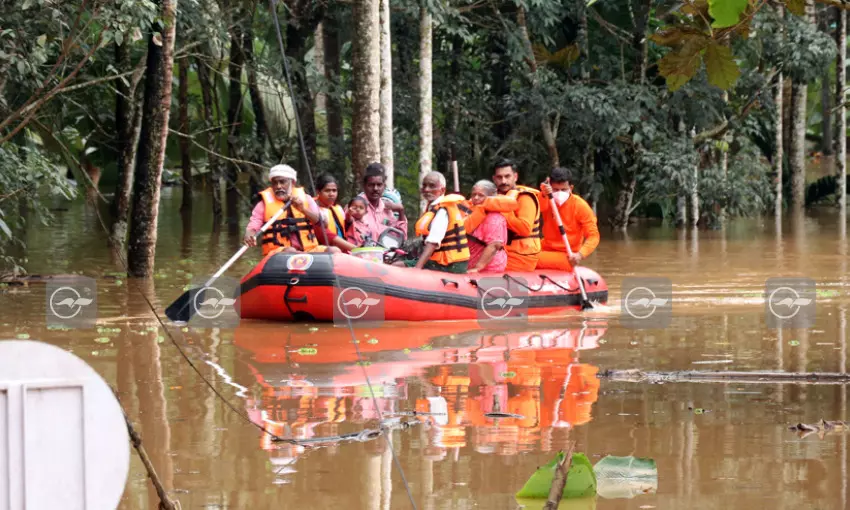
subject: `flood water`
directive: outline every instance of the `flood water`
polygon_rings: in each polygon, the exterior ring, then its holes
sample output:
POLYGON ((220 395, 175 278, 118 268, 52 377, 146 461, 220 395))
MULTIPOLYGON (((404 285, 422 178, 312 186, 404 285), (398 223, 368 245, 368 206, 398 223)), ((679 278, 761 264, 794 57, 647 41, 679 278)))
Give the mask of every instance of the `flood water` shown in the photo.
MULTIPOLYGON (((721 231, 687 231, 656 225, 636 225, 625 238, 604 230, 599 250, 584 263, 605 277, 611 290, 607 308, 500 330, 483 330, 476 323, 394 324, 358 332, 355 345, 347 329, 315 324, 293 325, 244 320, 235 330, 184 329, 169 324, 163 312, 193 277, 211 274, 237 250, 248 213, 235 234, 210 232, 207 203, 198 196, 192 218, 180 218, 180 190, 163 190, 155 279, 147 283, 114 276, 122 267, 106 248, 96 210, 78 203, 58 214, 55 225, 27 233, 29 272, 48 274, 79 272, 98 279, 98 330, 51 330, 46 327, 44 284, 0 289, 0 337, 42 340, 67 349, 89 362, 116 390, 170 494, 184 509, 411 508, 428 509, 520 509, 514 496, 537 467, 547 463, 570 439, 594 464, 607 455, 652 458, 657 464, 657 489, 634 495, 624 483, 589 501, 562 503, 561 508, 604 509, 848 508, 848 432, 800 437, 788 425, 847 419, 847 385, 746 381, 653 383, 611 379, 608 370, 763 370, 847 372, 847 312, 850 305, 846 224, 832 209, 816 210, 801 218, 736 220, 721 231), (629 276, 666 276, 674 282, 674 318, 666 329, 629 329, 620 324, 620 281, 629 276), (773 330, 766 326, 762 294, 767 277, 804 276, 817 280, 817 323, 807 330, 773 330), (149 296, 175 340, 205 379, 245 416, 283 438, 317 439, 407 422, 413 424, 372 440, 319 442, 309 447, 276 443, 223 404, 186 361, 151 312, 141 293, 149 296), (492 412, 511 413, 519 417, 490 418, 492 412), (414 418, 411 411, 438 413, 414 418)), ((158 500, 134 451, 121 509, 156 509, 158 500)), ((234 265, 226 274, 239 279, 261 258, 255 250, 234 265)))

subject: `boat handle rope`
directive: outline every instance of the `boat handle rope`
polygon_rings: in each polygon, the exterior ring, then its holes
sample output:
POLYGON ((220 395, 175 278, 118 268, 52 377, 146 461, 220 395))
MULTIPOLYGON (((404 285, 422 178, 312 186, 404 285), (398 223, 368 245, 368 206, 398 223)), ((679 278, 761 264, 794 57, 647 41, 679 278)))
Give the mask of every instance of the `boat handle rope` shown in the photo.
POLYGON ((455 288, 459 288, 459 284, 456 281, 444 278, 440 278, 442 279, 440 280, 444 286, 447 286, 449 284, 454 284, 455 288))

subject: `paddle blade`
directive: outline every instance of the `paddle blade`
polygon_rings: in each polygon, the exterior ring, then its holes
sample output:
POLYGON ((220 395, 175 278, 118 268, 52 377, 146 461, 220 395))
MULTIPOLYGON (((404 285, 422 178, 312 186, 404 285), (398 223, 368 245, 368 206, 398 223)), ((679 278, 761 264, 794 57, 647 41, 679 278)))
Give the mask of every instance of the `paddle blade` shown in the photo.
POLYGON ((205 288, 194 288, 185 292, 172 303, 165 311, 166 316, 171 320, 175 322, 189 322, 195 310, 193 304, 195 298, 202 301, 204 296, 197 296, 199 292, 203 292, 205 288))

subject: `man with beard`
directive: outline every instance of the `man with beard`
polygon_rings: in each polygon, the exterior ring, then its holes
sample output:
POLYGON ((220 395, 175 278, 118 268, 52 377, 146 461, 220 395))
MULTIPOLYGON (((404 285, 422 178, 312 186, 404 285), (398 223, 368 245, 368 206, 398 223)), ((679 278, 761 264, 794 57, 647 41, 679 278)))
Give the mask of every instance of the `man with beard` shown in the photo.
POLYGON ((402 231, 406 239, 408 223, 402 204, 397 204, 389 200, 382 199, 386 188, 385 179, 385 169, 381 163, 371 163, 365 170, 363 180, 363 195, 368 202, 366 215, 362 218, 367 228, 365 233, 371 241, 377 242, 383 232, 389 227, 393 227, 402 231), (400 214, 397 219, 394 213, 400 214))
POLYGON ((515 164, 509 160, 503 160, 494 165, 493 172, 493 181, 497 186, 499 194, 511 196, 517 200, 519 206, 516 211, 502 213, 507 220, 508 234, 505 250, 507 254, 507 260, 506 271, 533 271, 536 267, 541 249, 541 218, 540 214, 539 191, 533 188, 517 185, 518 174, 515 164))
POLYGON ((263 234, 261 243, 264 256, 276 251, 291 252, 339 252, 338 248, 320 245, 315 233, 316 227, 325 228, 317 203, 300 187, 296 186, 297 174, 293 168, 282 163, 271 168, 269 174, 270 186, 259 193, 262 199, 255 207, 247 227, 244 241, 247 246, 256 246, 255 235, 265 223, 271 219, 289 200, 290 203, 280 218, 263 234))
POLYGON ((416 235, 424 238, 424 246, 418 260, 407 260, 394 264, 410 267, 454 273, 466 273, 470 255, 464 225, 464 216, 458 207, 464 200, 464 196, 455 194, 445 195, 446 187, 445 177, 438 172, 430 172, 423 179, 421 187, 421 196, 429 203, 425 213, 420 217, 415 226, 416 235))

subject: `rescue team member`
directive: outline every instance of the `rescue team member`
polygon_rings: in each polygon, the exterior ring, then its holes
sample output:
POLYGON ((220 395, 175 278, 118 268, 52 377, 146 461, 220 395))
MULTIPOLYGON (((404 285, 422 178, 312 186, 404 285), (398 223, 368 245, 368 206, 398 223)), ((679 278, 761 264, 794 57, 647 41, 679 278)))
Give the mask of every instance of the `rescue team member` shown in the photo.
POLYGON ((372 241, 377 242, 383 232, 389 227, 396 227, 407 235, 408 221, 405 215, 403 205, 394 203, 388 200, 384 200, 383 196, 386 189, 385 167, 379 163, 370 163, 365 170, 363 180, 363 194, 368 201, 366 214, 363 219, 368 228, 367 235, 372 241), (396 211, 399 215, 398 220, 395 215, 396 211))
POLYGON ((275 251, 294 252, 322 252, 339 253, 339 248, 320 245, 313 229, 318 225, 323 226, 318 205, 302 188, 295 185, 297 178, 296 170, 287 165, 276 165, 270 169, 269 176, 270 186, 259 193, 262 199, 255 207, 247 227, 244 241, 247 246, 256 246, 256 241, 254 236, 266 222, 274 216, 287 200, 291 200, 290 204, 283 214, 262 236, 262 251, 264 256, 275 251))
POLYGON ((415 224, 415 234, 424 238, 424 247, 418 260, 408 260, 396 262, 395 265, 455 273, 463 273, 467 271, 470 255, 464 225, 464 218, 459 206, 464 201, 464 197, 457 194, 445 195, 446 187, 445 177, 438 172, 430 172, 423 179, 421 186, 421 196, 429 203, 426 211, 415 224))
MULTIPOLYGON (((489 273, 493 272, 500 273, 504 272, 507 262, 507 255, 503 248, 507 240, 507 221, 502 213, 484 210, 484 219, 470 230, 467 221, 472 220, 472 214, 464 220, 470 252, 469 266, 468 273, 475 273, 480 272, 489 273)), ((487 209, 484 204, 488 197, 493 197, 497 195, 497 188, 490 180, 480 180, 472 188, 470 198, 470 205, 475 208, 487 209)))
POLYGON ((507 212, 503 213, 507 221, 508 235, 505 249, 507 253, 506 271, 532 271, 536 268, 541 248, 541 218, 540 214, 539 191, 535 189, 516 184, 518 175, 515 165, 509 160, 504 160, 494 165, 493 179, 500 194, 511 196, 518 202, 518 209, 514 212, 507 212))
POLYGON ((582 198, 572 192, 575 180, 575 174, 572 170, 564 168, 553 168, 547 183, 542 183, 540 187, 543 194, 541 198, 541 210, 544 220, 542 250, 537 266, 538 269, 553 269, 570 271, 585 258, 591 254, 599 244, 600 236, 597 225, 597 219, 588 203, 582 198), (556 221, 552 217, 549 195, 553 197, 565 229, 572 253, 569 259, 556 221))

